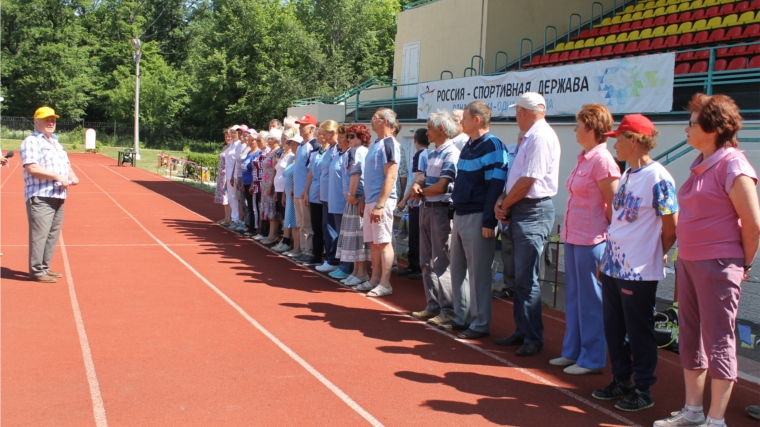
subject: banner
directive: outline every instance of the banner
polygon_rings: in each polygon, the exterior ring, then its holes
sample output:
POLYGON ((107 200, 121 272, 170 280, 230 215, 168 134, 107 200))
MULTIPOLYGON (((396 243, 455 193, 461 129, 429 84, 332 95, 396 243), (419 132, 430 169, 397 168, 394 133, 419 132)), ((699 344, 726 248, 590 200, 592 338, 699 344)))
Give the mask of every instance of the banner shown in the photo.
POLYGON ((503 117, 514 116, 516 110, 507 108, 525 92, 537 92, 542 94, 547 102, 547 115, 577 114, 583 104, 594 103, 606 105, 612 113, 641 113, 668 112, 672 111, 675 53, 666 53, 528 70, 493 76, 477 76, 421 83, 418 86, 418 119, 427 119, 429 113, 440 109, 450 111, 463 108, 472 101, 480 100, 488 104, 492 111, 492 117, 503 117))

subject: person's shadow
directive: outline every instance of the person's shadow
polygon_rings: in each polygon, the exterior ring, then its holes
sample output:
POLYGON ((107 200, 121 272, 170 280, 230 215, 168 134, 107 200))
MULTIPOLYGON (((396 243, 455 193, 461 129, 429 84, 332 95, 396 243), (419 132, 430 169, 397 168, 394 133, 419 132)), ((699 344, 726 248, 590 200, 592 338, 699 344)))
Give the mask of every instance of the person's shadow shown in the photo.
POLYGON ((28 272, 24 272, 10 269, 6 267, 0 267, 0 278, 4 280, 29 281, 29 276, 28 272))

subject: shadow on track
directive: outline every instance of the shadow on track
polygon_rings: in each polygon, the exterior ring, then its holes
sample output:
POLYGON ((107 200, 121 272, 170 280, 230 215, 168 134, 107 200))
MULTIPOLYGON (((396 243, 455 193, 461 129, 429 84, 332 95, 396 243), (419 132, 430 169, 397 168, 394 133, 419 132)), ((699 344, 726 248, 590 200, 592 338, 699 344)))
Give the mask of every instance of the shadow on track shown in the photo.
POLYGON ((29 282, 29 273, 10 269, 6 267, 0 267, 0 278, 5 280, 24 281, 29 282))

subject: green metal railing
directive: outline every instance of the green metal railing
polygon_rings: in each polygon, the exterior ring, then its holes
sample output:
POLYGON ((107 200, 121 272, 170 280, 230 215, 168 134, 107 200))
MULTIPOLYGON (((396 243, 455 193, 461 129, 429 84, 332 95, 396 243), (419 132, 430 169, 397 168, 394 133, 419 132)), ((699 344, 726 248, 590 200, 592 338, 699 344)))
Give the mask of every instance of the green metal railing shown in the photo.
POLYGON ((403 12, 404 11, 420 7, 430 3, 433 3, 439 0, 419 0, 414 2, 413 2, 406 5, 402 7, 403 12))
MULTIPOLYGON (((694 150, 692 146, 687 145, 687 141, 684 140, 657 156, 654 160, 660 162, 663 166, 667 165, 694 150)), ((760 138, 756 137, 740 137, 736 139, 741 143, 760 143, 760 138)), ((744 127, 741 131, 755 131, 760 130, 760 127, 754 126, 749 127, 744 127)))

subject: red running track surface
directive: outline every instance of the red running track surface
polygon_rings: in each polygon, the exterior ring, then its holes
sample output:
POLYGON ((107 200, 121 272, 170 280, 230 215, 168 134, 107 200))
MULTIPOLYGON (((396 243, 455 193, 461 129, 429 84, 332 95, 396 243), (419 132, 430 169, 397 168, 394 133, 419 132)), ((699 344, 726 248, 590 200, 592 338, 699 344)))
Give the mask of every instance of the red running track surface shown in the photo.
MULTIPOLYGON (((57 426, 362 425, 454 425, 579 426, 648 425, 683 405, 683 383, 677 355, 662 351, 653 393, 656 407, 636 413, 614 411, 612 402, 595 401, 589 394, 610 381, 609 367, 602 375, 570 377, 547 362, 560 354, 564 329, 562 312, 545 310, 545 349, 537 358, 516 358, 514 349, 494 346, 492 339, 509 335, 514 329, 511 303, 495 299, 492 337, 465 343, 412 318, 407 313, 425 307, 421 283, 394 276, 394 295, 380 300, 369 299, 212 223, 223 215, 211 195, 138 169, 115 167, 114 161, 101 155, 70 155, 82 183, 69 191, 63 234, 51 268, 69 274, 54 285, 27 281, 27 238, 22 175, 18 162, 0 170, 1 317, 1 425, 57 426)), ((731 426, 758 425, 744 414, 743 406, 760 403, 760 386, 741 380, 735 389, 726 419, 731 426)))

